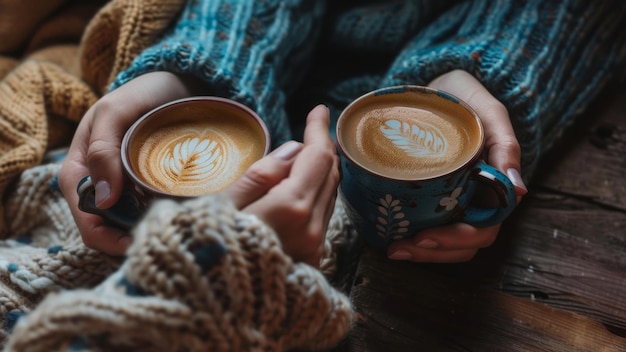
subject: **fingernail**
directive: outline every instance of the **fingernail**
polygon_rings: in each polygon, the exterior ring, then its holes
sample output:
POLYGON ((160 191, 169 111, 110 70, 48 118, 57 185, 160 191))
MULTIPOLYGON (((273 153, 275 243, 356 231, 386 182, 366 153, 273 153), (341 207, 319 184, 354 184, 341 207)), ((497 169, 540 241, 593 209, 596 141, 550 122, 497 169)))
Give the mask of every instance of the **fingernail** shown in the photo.
POLYGON ((431 239, 423 239, 415 244, 415 246, 420 248, 429 249, 437 248, 439 245, 437 242, 431 239))
POLYGON ((509 168, 507 171, 507 175, 515 187, 516 189, 516 193, 521 196, 529 192, 524 182, 518 170, 514 168, 509 168))
POLYGON ((98 206, 109 198, 111 194, 111 191, 110 186, 107 181, 103 180, 101 180, 96 183, 95 188, 95 200, 96 206, 98 206))
POLYGON ((301 149, 301 143, 294 141, 288 141, 282 145, 274 151, 274 156, 279 159, 284 160, 289 160, 293 158, 301 149))
POLYGON ((397 250, 389 255, 388 257, 389 259, 398 260, 408 260, 412 259, 412 257, 411 253, 405 250, 397 250))

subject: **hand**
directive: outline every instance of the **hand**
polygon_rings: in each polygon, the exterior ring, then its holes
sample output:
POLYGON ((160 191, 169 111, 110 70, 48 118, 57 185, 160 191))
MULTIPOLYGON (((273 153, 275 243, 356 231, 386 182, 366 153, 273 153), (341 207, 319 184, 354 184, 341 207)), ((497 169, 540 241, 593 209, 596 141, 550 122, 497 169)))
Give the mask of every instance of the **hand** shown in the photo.
MULTIPOLYGON (((520 175, 520 147, 513 130, 507 110, 501 103, 492 96, 478 80, 465 71, 455 70, 438 77, 429 84, 430 87, 448 92, 467 102, 478 114, 484 126, 486 139, 485 144, 486 162, 506 174, 515 186, 518 197, 518 202, 527 191, 520 175)), ((500 225, 483 228, 477 228, 464 223, 459 223, 424 230, 415 235, 412 239, 399 240, 391 244, 388 249, 388 258, 400 260, 409 260, 419 262, 461 262, 471 260, 480 248, 488 247, 494 242, 500 229, 500 225)))
POLYGON ((60 171, 59 180, 60 187, 69 205, 85 245, 112 255, 123 255, 130 244, 130 239, 127 233, 107 225, 101 217, 83 212, 78 209, 78 197, 76 188, 81 178, 89 174, 96 186, 96 205, 101 208, 108 208, 117 202, 123 187, 123 175, 120 151, 121 141, 125 132, 136 119, 149 110, 164 103, 190 95, 189 91, 178 76, 165 72, 155 72, 138 77, 103 97, 90 108, 82 119, 76 131, 67 156, 60 171))
POLYGON ((275 230, 281 240, 285 253, 291 256, 293 260, 305 262, 318 268, 323 251, 324 238, 334 207, 339 179, 338 158, 334 144, 329 135, 329 113, 326 107, 319 105, 308 114, 303 143, 293 141, 287 142, 264 158, 252 165, 240 179, 226 189, 223 193, 234 201, 236 208, 255 215, 275 230))

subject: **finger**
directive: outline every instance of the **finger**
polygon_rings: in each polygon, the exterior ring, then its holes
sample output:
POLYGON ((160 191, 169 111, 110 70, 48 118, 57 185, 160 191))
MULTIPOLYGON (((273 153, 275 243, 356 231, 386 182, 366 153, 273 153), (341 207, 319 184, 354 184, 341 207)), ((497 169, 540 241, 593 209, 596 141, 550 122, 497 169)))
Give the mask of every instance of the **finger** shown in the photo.
POLYGON ((80 126, 76 133, 71 147, 59 173, 59 185, 64 196, 69 205, 76 224, 86 246, 95 250, 99 250, 111 255, 118 256, 123 255, 130 244, 130 239, 125 232, 119 230, 108 226, 101 217, 91 214, 83 212, 78 209, 78 196, 76 188, 79 182, 84 176, 89 174, 85 161, 84 145, 81 142, 84 131, 80 126))
POLYGON ((323 105, 318 105, 309 113, 304 134, 304 148, 296 160, 293 167, 290 179, 296 182, 293 186, 296 190, 301 189, 299 193, 316 194, 307 190, 319 190, 324 183, 330 169, 335 161, 336 155, 336 150, 329 133, 329 111, 327 107, 323 105))
POLYGON ((487 152, 487 162, 507 175, 514 185, 519 196, 527 193, 527 189, 522 179, 520 163, 521 155, 520 147, 515 135, 506 107, 490 94, 488 90, 472 75, 462 70, 455 70, 439 77, 430 83, 431 87, 444 90, 467 102, 478 115, 483 123, 486 138, 485 143, 485 148, 487 152))
POLYGON ((465 261, 471 259, 480 248, 485 248, 491 246, 496 239, 501 226, 499 225, 483 228, 479 228, 463 223, 458 223, 449 225, 427 229, 420 232, 412 238, 392 242, 387 251, 388 255, 391 259, 421 261, 428 261, 443 262, 447 261, 454 262, 465 261))
POLYGON ((123 187, 123 169, 121 159, 120 151, 123 135, 126 130, 135 119, 135 115, 126 115, 127 111, 120 111, 116 104, 108 103, 108 100, 102 100, 90 110, 93 115, 89 140, 86 155, 86 160, 90 174, 95 186, 95 200, 96 206, 103 208, 107 208, 113 205, 118 199, 123 187), (111 123, 112 117, 116 116, 126 116, 127 118, 116 123, 111 123))
MULTIPOLYGON (((330 220, 334 211, 337 195, 338 184, 340 179, 338 168, 339 164, 337 157, 335 162, 331 168, 325 183, 314 204, 311 218, 309 222, 310 226, 309 234, 317 238, 318 244, 315 251, 311 252, 309 256, 304 261, 309 264, 318 267, 324 251, 324 242, 330 220)), ((315 241, 315 238, 310 241, 315 241)))
POLYGON ((83 213, 78 216, 75 219, 85 245, 89 248, 100 251, 113 256, 123 256, 131 243, 131 237, 125 232, 107 225, 101 217, 87 213, 83 213))
POLYGON ((301 151, 303 147, 301 143, 294 141, 289 141, 284 144, 263 158, 253 164, 238 180, 223 191, 224 195, 232 200, 237 209, 241 209, 265 195, 268 191, 282 181, 288 176, 296 156, 301 151))
POLYGON ((80 124, 76 131, 67 155, 59 172, 59 186, 63 195, 72 209, 77 208, 78 202, 77 187, 80 180, 90 173, 86 165, 86 161, 85 157, 86 153, 86 144, 82 143, 83 139, 85 126, 80 124))
POLYGON ((322 251, 323 236, 326 229, 329 217, 332 212, 330 208, 334 207, 335 194, 339 178, 337 153, 328 132, 329 120, 328 108, 319 106, 312 110, 308 117, 304 140, 304 146, 301 152, 297 155, 288 178, 273 188, 262 198, 246 207, 244 211, 255 214, 279 234, 285 251, 296 260, 303 261, 318 267, 322 251))
POLYGON ((481 118, 485 131, 485 149, 487 153, 487 162, 502 172, 506 174, 514 185, 516 189, 517 194, 521 196, 527 193, 527 188, 522 179, 520 171, 521 149, 514 132, 506 107, 497 101, 487 91, 482 91, 472 97, 472 101, 480 100, 483 103, 473 103, 478 107, 474 108, 481 118))
POLYGON ((421 231, 411 239, 412 244, 417 247, 427 249, 450 250, 472 249, 485 248, 491 246, 496 239, 500 229, 500 225, 481 228, 464 223, 456 223, 454 224, 446 225, 428 229, 421 231))
POLYGON ((329 115, 328 108, 322 105, 319 105, 309 113, 305 130, 303 148, 296 157, 290 171, 289 177, 282 182, 279 188, 272 189, 270 193, 288 194, 295 206, 304 209, 311 209, 325 183, 330 171, 336 161, 337 154, 329 134, 328 128, 329 124, 329 115))
POLYGON ((388 257, 393 260, 398 260, 418 262, 429 263, 455 263, 466 262, 472 259, 476 254, 478 250, 474 249, 455 250, 447 251, 421 249, 407 245, 398 248, 393 252, 389 252, 388 257))

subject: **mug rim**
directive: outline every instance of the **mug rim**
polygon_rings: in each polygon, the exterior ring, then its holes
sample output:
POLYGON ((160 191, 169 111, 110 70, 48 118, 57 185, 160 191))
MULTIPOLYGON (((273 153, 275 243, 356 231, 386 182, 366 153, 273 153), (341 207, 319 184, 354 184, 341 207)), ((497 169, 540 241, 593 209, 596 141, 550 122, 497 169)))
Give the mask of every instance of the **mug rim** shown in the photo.
POLYGON ((248 116, 254 119, 262 129, 265 140, 265 148, 263 157, 269 153, 271 146, 271 139, 268 127, 257 113, 243 104, 231 99, 215 96, 195 96, 177 99, 170 101, 153 108, 139 117, 131 125, 125 132, 122 140, 120 152, 122 161, 123 169, 126 175, 131 178, 134 183, 138 184, 144 189, 160 197, 179 198, 179 199, 192 198, 195 196, 187 196, 168 193, 160 190, 142 180, 137 174, 131 165, 129 151, 128 147, 131 139, 136 130, 147 120, 156 113, 167 108, 177 105, 198 102, 216 103, 226 105, 242 111, 248 116))
POLYGON ((417 85, 395 85, 381 88, 365 93, 354 100, 343 109, 338 118, 335 128, 336 143, 341 155, 347 159, 355 166, 367 173, 377 177, 398 182, 410 182, 432 180, 443 178, 458 172, 460 170, 471 167, 479 160, 484 147, 485 139, 484 126, 479 116, 476 112, 468 103, 449 92, 429 87, 417 85), (341 130, 342 120, 344 120, 347 112, 370 97, 388 94, 433 94, 439 98, 448 100, 459 105, 470 113, 476 122, 479 135, 479 142, 471 156, 460 165, 446 172, 432 176, 407 178, 398 177, 394 177, 377 172, 359 162, 347 152, 347 148, 343 145, 341 130))

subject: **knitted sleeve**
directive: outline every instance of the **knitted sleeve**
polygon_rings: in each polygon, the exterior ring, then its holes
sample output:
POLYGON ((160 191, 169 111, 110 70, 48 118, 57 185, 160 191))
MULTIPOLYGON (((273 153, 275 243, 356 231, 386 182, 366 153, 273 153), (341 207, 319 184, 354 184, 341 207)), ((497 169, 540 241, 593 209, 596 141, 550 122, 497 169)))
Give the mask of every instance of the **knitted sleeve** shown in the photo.
POLYGON ((272 145, 277 146, 291 137, 285 109, 285 95, 298 80, 309 56, 312 41, 318 32, 317 25, 324 9, 324 2, 315 0, 266 1, 248 0, 236 0, 197 1, 189 0, 174 27, 157 43, 140 54, 128 68, 120 73, 112 85, 113 89, 142 74, 155 71, 166 71, 194 76, 207 84, 210 94, 237 100, 256 111, 266 122, 272 135, 272 145))
POLYGON ((556 1, 533 0, 527 1, 480 1, 464 1, 448 11, 413 38, 391 66, 384 85, 407 84, 426 84, 438 76, 455 69, 462 69, 476 76, 490 92, 507 107, 522 148, 522 172, 527 179, 532 175, 538 158, 552 145, 568 124, 587 107, 612 77, 623 74, 626 55, 626 33, 623 26, 626 21, 626 7, 622 1, 597 1, 593 2, 572 0, 556 1))
POLYGON ((70 345, 72 350, 139 351, 280 351, 294 348, 323 349, 337 344, 349 328, 353 318, 348 298, 330 286, 320 271, 302 263, 295 263, 283 252, 277 235, 254 216, 236 211, 230 203, 215 196, 207 196, 179 203, 169 200, 157 201, 133 232, 133 242, 122 267, 94 290, 72 290, 49 296, 30 313, 20 318, 6 347, 7 351, 51 351, 66 350, 70 345))

